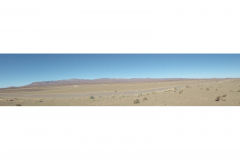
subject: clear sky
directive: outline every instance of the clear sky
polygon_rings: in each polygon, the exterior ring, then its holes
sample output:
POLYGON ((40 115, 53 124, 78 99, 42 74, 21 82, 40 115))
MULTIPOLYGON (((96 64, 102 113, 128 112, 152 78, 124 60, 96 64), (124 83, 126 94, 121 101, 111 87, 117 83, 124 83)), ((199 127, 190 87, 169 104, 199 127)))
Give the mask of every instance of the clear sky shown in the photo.
POLYGON ((25 85, 35 81, 41 81, 58 80, 76 78, 84 79, 107 78, 240 78, 240 54, 0 54, 0 87, 17 86, 25 85))

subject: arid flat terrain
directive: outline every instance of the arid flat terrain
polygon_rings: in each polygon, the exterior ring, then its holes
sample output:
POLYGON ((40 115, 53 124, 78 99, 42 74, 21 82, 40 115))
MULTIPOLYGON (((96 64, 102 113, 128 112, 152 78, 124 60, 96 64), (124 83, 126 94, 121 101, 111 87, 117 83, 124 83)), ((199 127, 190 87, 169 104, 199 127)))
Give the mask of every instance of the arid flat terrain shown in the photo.
POLYGON ((166 80, 162 81, 158 80, 150 80, 146 79, 142 81, 137 80, 123 81, 111 81, 107 82, 103 81, 99 81, 95 83, 78 83, 78 81, 71 83, 64 83, 64 85, 52 83, 45 84, 43 83, 34 83, 31 85, 20 87, 6 88, 0 89, 0 106, 240 106, 240 79, 196 79, 198 80, 190 79, 184 79, 166 80))

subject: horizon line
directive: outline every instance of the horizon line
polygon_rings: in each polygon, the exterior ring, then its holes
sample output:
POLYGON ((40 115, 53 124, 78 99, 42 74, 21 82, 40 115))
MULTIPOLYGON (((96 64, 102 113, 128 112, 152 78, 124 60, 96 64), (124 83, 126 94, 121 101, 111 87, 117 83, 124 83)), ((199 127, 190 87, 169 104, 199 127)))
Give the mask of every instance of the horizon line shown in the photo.
POLYGON ((38 83, 51 82, 63 81, 74 80, 89 80, 89 81, 105 79, 120 80, 120 79, 123 80, 140 79, 186 79, 193 80, 200 79, 198 80, 205 79, 240 79, 240 77, 211 77, 205 78, 207 77, 203 78, 176 78, 178 77, 172 78, 152 78, 148 77, 142 78, 108 78, 104 77, 102 78, 92 78, 94 79, 88 78, 73 78, 65 79, 49 80, 37 81, 33 81, 24 85, 14 86, 0 87, 0 89, 15 88, 29 86, 34 83, 38 83))

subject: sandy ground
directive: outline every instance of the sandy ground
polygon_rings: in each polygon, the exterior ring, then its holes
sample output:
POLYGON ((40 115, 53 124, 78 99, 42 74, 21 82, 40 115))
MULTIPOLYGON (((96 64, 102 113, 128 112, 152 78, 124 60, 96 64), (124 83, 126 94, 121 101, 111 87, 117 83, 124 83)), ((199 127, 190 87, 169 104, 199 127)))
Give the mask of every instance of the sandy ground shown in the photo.
POLYGON ((0 89, 0 106, 142 106, 140 105, 147 106, 240 106, 240 79, 210 79, 208 80, 181 80, 175 81, 153 82, 120 83, 104 84, 87 84, 63 86, 25 87, 4 89, 0 89))

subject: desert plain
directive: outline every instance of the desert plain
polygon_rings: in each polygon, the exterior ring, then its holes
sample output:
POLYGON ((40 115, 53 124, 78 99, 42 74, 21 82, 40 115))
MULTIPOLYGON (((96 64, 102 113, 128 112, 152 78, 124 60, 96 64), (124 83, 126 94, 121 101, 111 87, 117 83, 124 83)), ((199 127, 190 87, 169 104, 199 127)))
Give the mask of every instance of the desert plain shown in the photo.
POLYGON ((146 80, 142 81, 123 81, 125 82, 118 81, 91 83, 60 84, 54 85, 51 84, 47 85, 31 85, 19 87, 4 88, 0 89, 0 106, 240 106, 240 79, 175 79, 171 80, 160 80, 150 81, 146 80))

